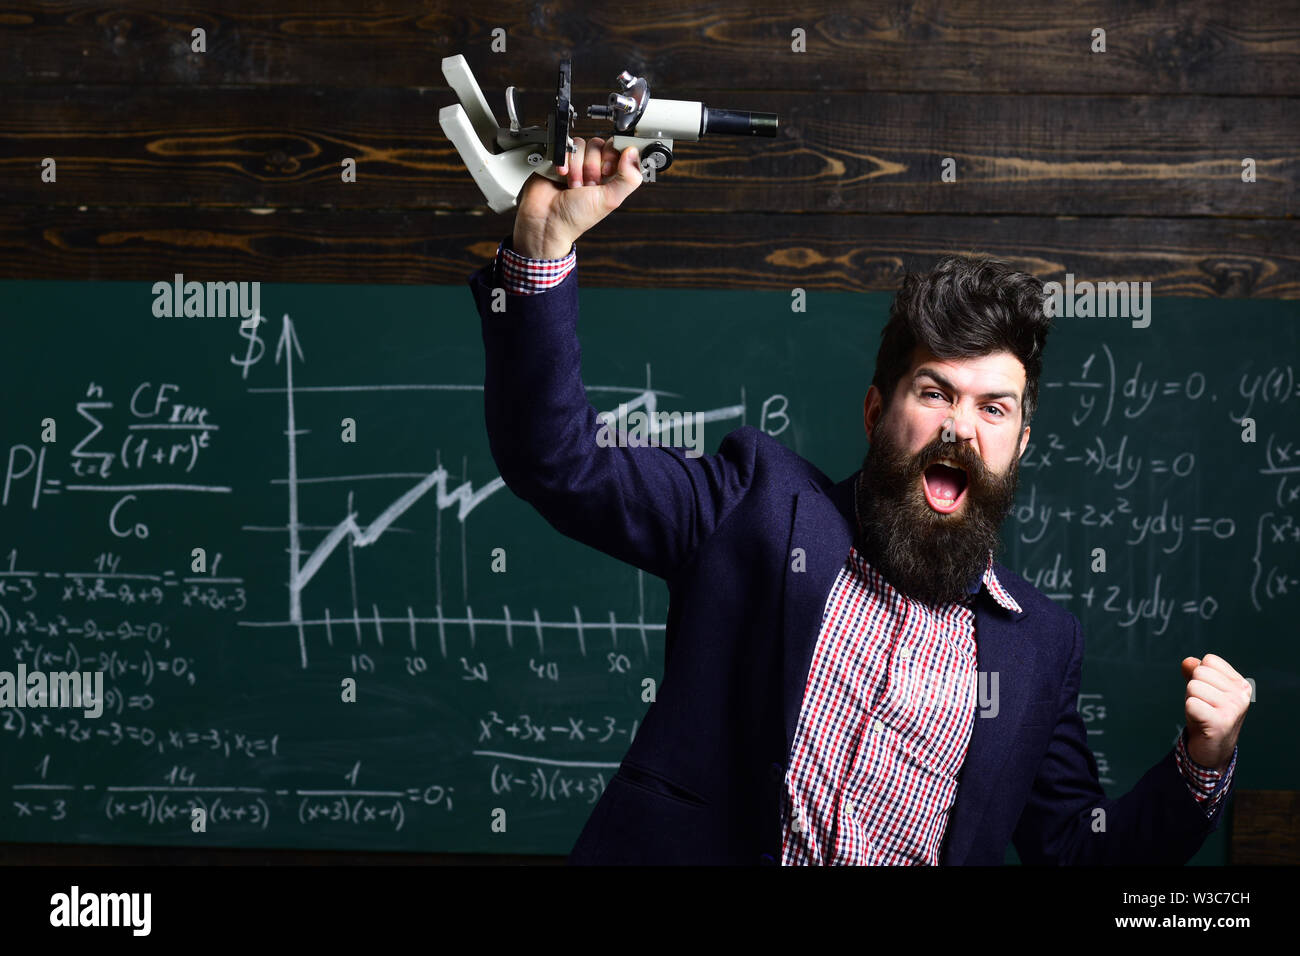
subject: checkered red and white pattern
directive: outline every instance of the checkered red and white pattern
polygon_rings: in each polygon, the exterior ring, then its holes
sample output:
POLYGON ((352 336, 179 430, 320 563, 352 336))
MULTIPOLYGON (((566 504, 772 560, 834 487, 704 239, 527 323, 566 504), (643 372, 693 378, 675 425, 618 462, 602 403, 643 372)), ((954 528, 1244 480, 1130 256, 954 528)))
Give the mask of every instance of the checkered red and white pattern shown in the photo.
POLYGON ((569 253, 564 258, 548 260, 527 258, 514 251, 511 247, 510 237, 506 237, 499 245, 497 253, 496 270, 504 288, 512 294, 531 295, 546 291, 560 284, 576 266, 576 245, 571 245, 569 253))

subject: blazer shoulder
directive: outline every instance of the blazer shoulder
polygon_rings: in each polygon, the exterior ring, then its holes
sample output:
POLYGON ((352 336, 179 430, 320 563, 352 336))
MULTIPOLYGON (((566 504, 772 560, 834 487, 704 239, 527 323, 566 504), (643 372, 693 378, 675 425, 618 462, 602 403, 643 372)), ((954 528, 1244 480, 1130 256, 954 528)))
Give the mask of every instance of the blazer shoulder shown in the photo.
POLYGON ((813 464, 764 431, 754 426, 742 426, 725 434, 718 453, 729 458, 745 460, 751 463, 756 478, 761 476, 763 482, 776 486, 786 486, 796 491, 810 483, 825 493, 833 486, 832 480, 813 464))

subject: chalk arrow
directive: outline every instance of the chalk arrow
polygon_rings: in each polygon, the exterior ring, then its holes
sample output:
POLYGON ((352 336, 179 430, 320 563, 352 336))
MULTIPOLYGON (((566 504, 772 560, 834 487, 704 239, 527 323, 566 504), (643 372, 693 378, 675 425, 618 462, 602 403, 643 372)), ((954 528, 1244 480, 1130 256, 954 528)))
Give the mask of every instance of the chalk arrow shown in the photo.
POLYGON ((289 317, 286 313, 283 317, 283 325, 281 334, 276 347, 275 362, 279 364, 282 353, 285 349, 287 344, 291 344, 299 359, 305 361, 299 341, 289 317))

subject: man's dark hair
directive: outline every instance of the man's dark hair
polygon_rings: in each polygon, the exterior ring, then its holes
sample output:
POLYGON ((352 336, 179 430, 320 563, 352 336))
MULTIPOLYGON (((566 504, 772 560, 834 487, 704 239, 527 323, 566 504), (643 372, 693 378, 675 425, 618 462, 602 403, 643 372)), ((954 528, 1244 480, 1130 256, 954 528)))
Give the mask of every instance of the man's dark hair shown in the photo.
POLYGON ((907 273, 891 305, 889 323, 884 327, 872 383, 881 391, 886 409, 900 380, 910 369, 914 348, 919 344, 941 359, 971 358, 1002 351, 1012 352, 1025 368, 1026 380, 1021 427, 1027 426, 1037 406, 1043 352, 1051 322, 1044 312, 1043 281, 1026 273, 1015 271, 1003 260, 981 255, 951 255, 941 259, 929 273, 907 273))

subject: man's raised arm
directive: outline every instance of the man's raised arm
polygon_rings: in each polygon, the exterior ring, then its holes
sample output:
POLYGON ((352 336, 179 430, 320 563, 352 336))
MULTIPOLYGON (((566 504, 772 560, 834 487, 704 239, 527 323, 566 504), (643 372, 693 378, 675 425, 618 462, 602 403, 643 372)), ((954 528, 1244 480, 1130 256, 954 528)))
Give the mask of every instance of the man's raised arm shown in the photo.
POLYGON ((486 361, 484 384, 486 422, 492 454, 508 487, 535 507, 558 531, 666 579, 683 564, 751 484, 757 443, 764 438, 756 429, 740 429, 727 437, 717 455, 691 458, 680 449, 653 447, 610 447, 596 440, 601 424, 583 386, 577 333, 578 297, 574 241, 618 206, 642 181, 635 147, 619 153, 600 139, 574 139, 584 162, 570 164, 564 186, 540 176, 531 176, 521 195, 513 235, 498 253, 496 261, 469 277, 481 317, 486 361))

